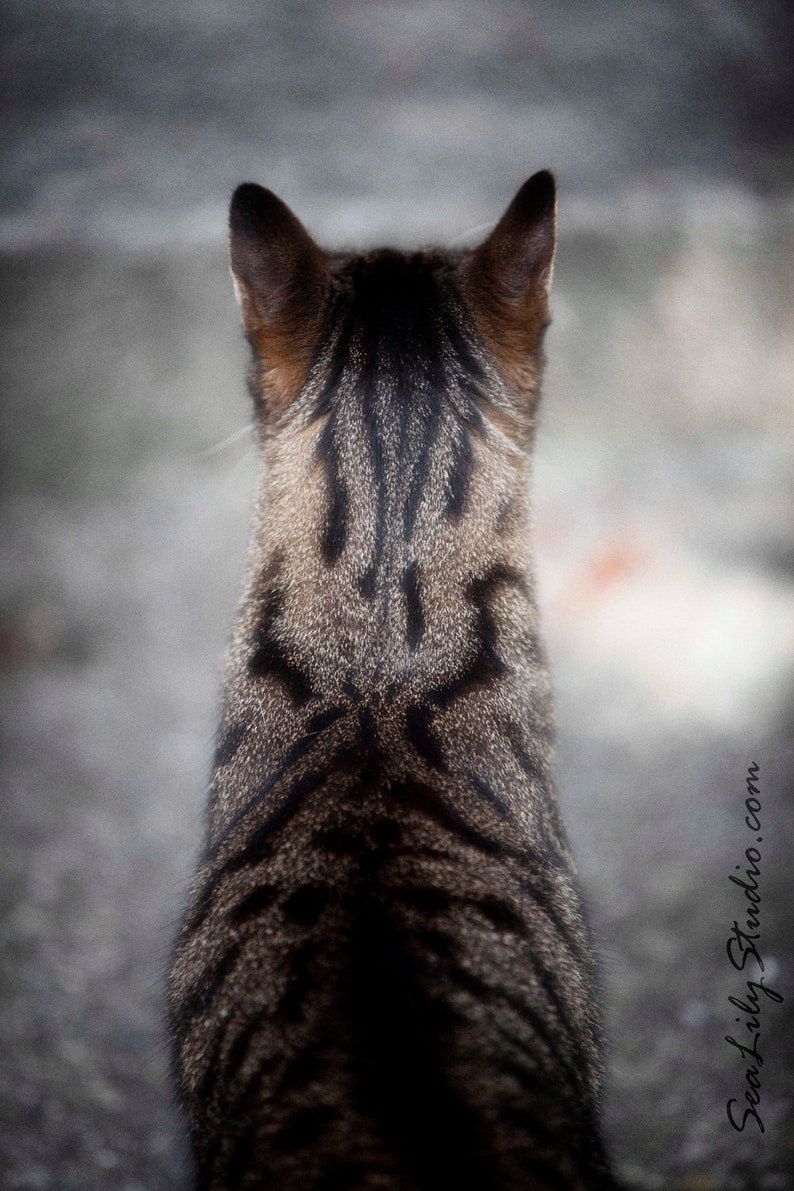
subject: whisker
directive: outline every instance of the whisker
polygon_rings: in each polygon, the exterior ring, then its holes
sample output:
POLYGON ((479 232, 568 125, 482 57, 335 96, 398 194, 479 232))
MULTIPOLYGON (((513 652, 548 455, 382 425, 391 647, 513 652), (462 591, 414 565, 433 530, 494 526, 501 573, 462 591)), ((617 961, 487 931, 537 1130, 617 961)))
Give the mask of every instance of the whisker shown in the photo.
POLYGON ((250 433, 254 428, 254 422, 250 423, 234 432, 215 444, 194 453, 189 454, 185 458, 191 461, 207 457, 219 452, 250 433))
POLYGON ((490 231, 495 225, 495 221, 490 221, 474 226, 454 237, 450 243, 450 247, 455 248, 465 243, 469 238, 484 232, 490 231))

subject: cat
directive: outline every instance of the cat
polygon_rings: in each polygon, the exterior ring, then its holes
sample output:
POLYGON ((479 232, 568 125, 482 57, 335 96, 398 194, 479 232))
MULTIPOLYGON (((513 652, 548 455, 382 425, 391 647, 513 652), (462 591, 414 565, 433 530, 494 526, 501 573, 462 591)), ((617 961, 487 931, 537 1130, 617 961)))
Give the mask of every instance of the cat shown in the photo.
POLYGON ((602 1062, 592 952, 550 772, 553 730, 549 674, 539 634, 527 525, 530 451, 536 419, 556 232, 556 191, 551 173, 530 177, 480 247, 464 251, 325 253, 277 196, 253 183, 240 186, 232 198, 229 228, 232 276, 252 354, 250 378, 262 464, 245 592, 230 653, 209 809, 206 846, 175 950, 169 993, 177 1079, 188 1119, 201 1189, 444 1191, 614 1187, 597 1121, 602 1062))

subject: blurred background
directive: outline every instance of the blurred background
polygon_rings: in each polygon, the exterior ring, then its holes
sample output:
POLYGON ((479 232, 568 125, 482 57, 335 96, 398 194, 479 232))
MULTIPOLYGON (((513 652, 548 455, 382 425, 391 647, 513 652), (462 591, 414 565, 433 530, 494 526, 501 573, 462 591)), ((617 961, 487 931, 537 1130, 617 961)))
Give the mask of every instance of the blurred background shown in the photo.
POLYGON ((188 1186, 182 1136, 168 1087, 161 986, 173 929, 199 844, 223 653, 238 601, 256 463, 244 377, 246 359, 225 262, 225 209, 234 184, 249 178, 274 188, 327 246, 476 242, 533 169, 553 168, 560 188, 560 239, 535 485, 535 552, 559 708, 558 781, 602 951, 610 1071, 604 1115, 620 1172, 636 1188, 747 1191, 794 1187, 791 828, 794 623, 793 469, 794 9, 785 3, 709 0, 571 2, 348 0, 182 0, 161 6, 141 0, 9 0, 3 11, 2 372, 2 698, 3 718, 0 1186, 11 1189, 150 1191, 188 1186), (787 1001, 762 1004, 762 1134, 730 1128, 724 1104, 745 1093, 744 1064, 726 1042, 745 980, 728 965, 724 944, 744 899, 728 879, 751 840, 743 824, 746 771, 758 762, 763 809, 762 948, 768 981, 787 1001))

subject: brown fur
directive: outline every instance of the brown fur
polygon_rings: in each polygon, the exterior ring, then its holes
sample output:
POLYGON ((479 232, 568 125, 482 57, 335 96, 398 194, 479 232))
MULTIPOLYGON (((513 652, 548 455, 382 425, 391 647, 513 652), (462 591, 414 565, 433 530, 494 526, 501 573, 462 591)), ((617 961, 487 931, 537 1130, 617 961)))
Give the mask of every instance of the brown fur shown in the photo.
POLYGON ((244 192, 237 204, 230 227, 230 262, 245 330, 260 366, 260 381, 263 396, 274 409, 283 409, 296 398, 305 382, 320 332, 330 281, 325 255, 316 245, 289 209, 272 192, 261 192, 267 196, 265 202, 247 203, 244 192), (269 244, 265 255, 258 249, 264 237, 269 244))
POLYGON ((526 398, 535 393, 539 375, 537 354, 543 333, 550 321, 548 296, 550 287, 556 239, 556 204, 553 184, 539 188, 528 182, 519 192, 489 238, 472 253, 464 268, 465 288, 479 330, 509 385, 526 398))

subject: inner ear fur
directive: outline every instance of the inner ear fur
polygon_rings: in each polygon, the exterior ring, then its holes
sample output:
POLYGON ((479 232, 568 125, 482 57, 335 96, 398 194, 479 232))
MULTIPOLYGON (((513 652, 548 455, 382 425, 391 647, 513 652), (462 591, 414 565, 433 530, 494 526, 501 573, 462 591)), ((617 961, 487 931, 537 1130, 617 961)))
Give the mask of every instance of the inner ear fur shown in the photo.
POLYGON ((549 296, 556 239, 556 190, 553 176, 546 170, 533 175, 521 188, 488 238, 472 252, 463 265, 463 285, 481 335, 507 382, 521 393, 531 393, 536 386, 538 366, 537 354, 544 331, 550 320, 549 296))
POLYGON ((253 183, 244 183, 236 189, 231 201, 229 220, 229 244, 230 264, 245 331, 255 351, 260 365, 267 405, 282 409, 296 397, 307 377, 322 326, 324 311, 330 288, 330 276, 326 255, 287 206, 272 192, 253 183))

